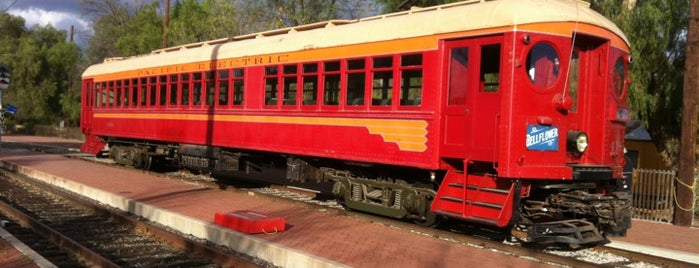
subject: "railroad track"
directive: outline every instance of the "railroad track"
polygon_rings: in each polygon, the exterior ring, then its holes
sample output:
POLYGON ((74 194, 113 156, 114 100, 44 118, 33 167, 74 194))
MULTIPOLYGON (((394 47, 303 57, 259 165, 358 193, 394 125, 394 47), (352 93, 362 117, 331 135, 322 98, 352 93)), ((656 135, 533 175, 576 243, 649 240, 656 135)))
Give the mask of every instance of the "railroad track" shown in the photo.
POLYGON ((659 256, 650 255, 638 252, 628 250, 609 247, 602 245, 595 247, 572 251, 548 251, 549 253, 579 259, 589 263, 595 264, 599 267, 699 267, 699 264, 691 263, 680 260, 671 259, 659 256))
POLYGON ((267 263, 200 243, 139 221, 133 217, 120 212, 101 207, 83 198, 77 197, 39 182, 3 171, 0 175, 0 212, 25 228, 16 227, 6 228, 12 233, 50 261, 60 267, 252 267, 266 267, 273 266, 267 263))
MULTIPOLYGON (((289 202, 295 202, 302 201, 304 206, 310 206, 324 210, 328 213, 344 215, 350 217, 402 229, 406 231, 466 245, 482 248, 508 255, 537 260, 543 263, 566 267, 697 267, 696 264, 635 252, 600 246, 589 248, 553 250, 549 249, 539 249, 523 246, 517 243, 505 243, 502 234, 491 228, 482 228, 475 226, 456 223, 448 223, 437 229, 418 226, 410 223, 359 213, 343 210, 334 200, 318 200, 313 193, 306 193, 296 190, 285 190, 281 187, 253 186, 249 183, 245 183, 242 189, 262 194, 267 197, 289 202)), ((212 188, 221 188, 223 182, 203 176, 196 176, 174 172, 165 174, 161 173, 154 173, 154 175, 170 177, 195 183, 212 188)), ((241 189, 239 185, 233 185, 234 188, 241 189)), ((321 199, 327 198, 325 195, 321 199)))

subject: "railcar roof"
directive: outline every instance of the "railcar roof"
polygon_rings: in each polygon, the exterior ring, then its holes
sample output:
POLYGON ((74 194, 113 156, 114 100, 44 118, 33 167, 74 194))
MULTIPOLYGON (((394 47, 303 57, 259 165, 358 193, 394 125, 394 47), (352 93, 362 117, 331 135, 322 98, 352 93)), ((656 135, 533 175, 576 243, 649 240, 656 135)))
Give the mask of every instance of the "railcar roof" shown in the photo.
POLYGON ((629 43, 626 37, 620 29, 605 17, 589 8, 589 3, 577 0, 472 0, 425 8, 414 8, 409 11, 394 13, 354 20, 334 20, 209 41, 156 50, 149 54, 125 58, 111 58, 90 67, 83 73, 83 77, 133 70, 135 66, 146 68, 186 63, 269 54, 374 42, 473 30, 551 22, 574 22, 598 26, 609 30, 620 37, 628 48, 629 43))

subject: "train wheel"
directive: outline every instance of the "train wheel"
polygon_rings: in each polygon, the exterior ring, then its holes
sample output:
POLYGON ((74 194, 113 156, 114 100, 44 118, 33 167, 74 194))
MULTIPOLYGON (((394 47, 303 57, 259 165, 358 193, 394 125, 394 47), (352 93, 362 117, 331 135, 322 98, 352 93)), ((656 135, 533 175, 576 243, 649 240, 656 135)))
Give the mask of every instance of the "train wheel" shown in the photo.
POLYGON ((144 170, 151 170, 153 163, 153 157, 149 155, 144 155, 143 158, 144 160, 141 167, 144 170))
POLYGON ((338 200, 338 204, 340 204, 344 210, 349 211, 347 212, 352 212, 356 211, 356 210, 349 207, 344 200, 338 200))
POLYGON ((429 212, 426 213, 428 214, 424 216, 419 219, 414 219, 413 222, 418 225, 425 227, 434 227, 438 225, 441 221, 442 219, 439 215, 429 212))

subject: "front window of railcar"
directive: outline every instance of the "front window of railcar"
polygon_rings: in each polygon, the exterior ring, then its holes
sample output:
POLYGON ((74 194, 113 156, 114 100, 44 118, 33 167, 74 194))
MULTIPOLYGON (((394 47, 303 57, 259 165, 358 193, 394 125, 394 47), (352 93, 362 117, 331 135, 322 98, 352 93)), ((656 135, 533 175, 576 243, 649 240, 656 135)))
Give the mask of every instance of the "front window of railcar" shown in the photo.
POLYGON ((553 46, 547 43, 538 43, 532 48, 527 56, 526 64, 530 81, 540 88, 549 88, 554 84, 559 76, 560 66, 560 58, 557 51, 555 50, 553 46))
POLYGON ((624 93, 625 81, 626 69, 626 65, 623 57, 618 57, 615 63, 613 71, 613 84, 615 96, 619 99, 623 98, 624 93))

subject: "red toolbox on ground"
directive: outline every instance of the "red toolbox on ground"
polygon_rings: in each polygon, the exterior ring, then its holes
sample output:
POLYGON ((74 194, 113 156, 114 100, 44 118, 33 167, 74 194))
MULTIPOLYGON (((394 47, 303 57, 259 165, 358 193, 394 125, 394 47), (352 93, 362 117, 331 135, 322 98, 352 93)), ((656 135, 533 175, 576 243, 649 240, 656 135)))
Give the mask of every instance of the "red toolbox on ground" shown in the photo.
POLYGON ((233 229, 237 231, 250 234, 257 233, 271 233, 280 232, 285 230, 285 218, 279 217, 272 217, 252 211, 235 211, 226 213, 220 212, 215 213, 215 223, 221 226, 233 229))

